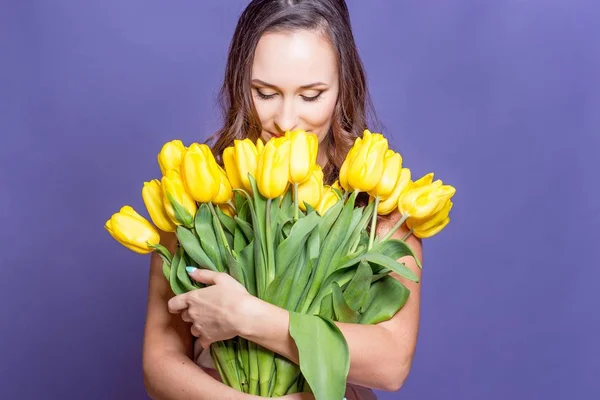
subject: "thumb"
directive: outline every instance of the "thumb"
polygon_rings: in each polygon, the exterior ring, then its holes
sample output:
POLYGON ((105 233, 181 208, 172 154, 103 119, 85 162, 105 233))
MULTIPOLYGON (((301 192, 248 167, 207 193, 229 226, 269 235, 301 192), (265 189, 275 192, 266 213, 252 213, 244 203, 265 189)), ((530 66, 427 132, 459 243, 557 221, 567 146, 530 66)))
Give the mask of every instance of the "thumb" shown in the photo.
POLYGON ((186 270, 191 278, 200 283, 212 285, 217 284, 219 277, 221 273, 205 269, 199 269, 192 266, 187 266, 186 270))

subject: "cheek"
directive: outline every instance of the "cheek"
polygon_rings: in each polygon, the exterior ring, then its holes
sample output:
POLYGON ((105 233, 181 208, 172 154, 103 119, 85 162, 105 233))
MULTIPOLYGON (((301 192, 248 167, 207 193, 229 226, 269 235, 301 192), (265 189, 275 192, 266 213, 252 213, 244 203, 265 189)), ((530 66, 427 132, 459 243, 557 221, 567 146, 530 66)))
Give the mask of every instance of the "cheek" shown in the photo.
POLYGON ((336 104, 335 100, 323 99, 324 100, 313 103, 306 104, 302 119, 303 119, 306 125, 310 126, 312 130, 316 133, 321 142, 327 134, 329 130, 333 116, 335 105, 336 104))

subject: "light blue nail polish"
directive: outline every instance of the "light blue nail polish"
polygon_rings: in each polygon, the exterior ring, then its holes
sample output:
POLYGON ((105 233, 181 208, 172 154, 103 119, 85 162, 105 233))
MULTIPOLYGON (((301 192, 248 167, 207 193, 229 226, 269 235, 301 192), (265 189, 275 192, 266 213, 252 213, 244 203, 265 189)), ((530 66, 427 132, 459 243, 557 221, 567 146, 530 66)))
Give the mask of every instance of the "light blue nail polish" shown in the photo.
POLYGON ((187 265, 186 270, 188 273, 193 273, 197 268, 192 266, 188 266, 187 265))

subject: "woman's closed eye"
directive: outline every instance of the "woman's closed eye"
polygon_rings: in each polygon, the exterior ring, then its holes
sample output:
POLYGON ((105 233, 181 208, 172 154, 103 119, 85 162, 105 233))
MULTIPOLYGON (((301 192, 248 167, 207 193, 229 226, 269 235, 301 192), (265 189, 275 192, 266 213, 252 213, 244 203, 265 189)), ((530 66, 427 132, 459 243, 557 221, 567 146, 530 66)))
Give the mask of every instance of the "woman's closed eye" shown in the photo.
MULTIPOLYGON (((260 90, 261 89, 255 88, 256 93, 257 95, 260 99, 265 100, 271 99, 278 95, 278 93, 277 92, 269 93, 265 93, 260 90)), ((312 96, 302 95, 301 96, 304 101, 311 102, 319 100, 323 91, 319 91, 317 94, 312 96)))

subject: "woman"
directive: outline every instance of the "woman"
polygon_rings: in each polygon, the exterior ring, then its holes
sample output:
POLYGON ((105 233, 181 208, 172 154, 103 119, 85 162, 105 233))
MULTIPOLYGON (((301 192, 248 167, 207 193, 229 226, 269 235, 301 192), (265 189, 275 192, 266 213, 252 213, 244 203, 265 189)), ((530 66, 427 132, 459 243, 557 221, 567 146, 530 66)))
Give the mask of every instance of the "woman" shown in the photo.
MULTIPOLYGON (((361 62, 353 39, 347 7, 344 0, 253 0, 241 15, 230 49, 222 93, 225 113, 225 126, 212 137, 214 154, 218 155, 236 139, 261 137, 265 141, 288 130, 303 129, 319 137, 319 162, 329 183, 337 173, 351 145, 366 127, 367 90, 361 62)), ((153 399, 255 399, 260 397, 241 393, 221 383, 206 349, 213 342, 239 336, 249 339, 298 363, 298 351, 288 332, 289 316, 287 311, 253 297, 229 275, 197 270, 189 274, 192 278, 211 286, 173 297, 162 274, 160 258, 153 254, 151 264, 148 310, 143 353, 144 374, 147 391, 153 399)), ((375 325, 337 323, 348 342, 351 360, 346 398, 359 400, 376 399, 370 388, 392 391, 398 390, 408 375, 416 344, 419 315, 419 285, 394 275, 411 290, 408 302, 391 320, 375 325)), ((377 225, 381 233, 392 227, 399 216, 394 214, 377 225)), ((407 242, 421 259, 421 243, 412 236, 407 242)), ((175 236, 163 233, 163 243, 172 250, 176 244, 175 236)), ((420 277, 420 271, 411 257, 402 261, 420 277)), ((309 393, 283 396, 287 399, 311 399, 309 393)), ((394 235, 400 239, 407 232, 403 227, 394 235)))

